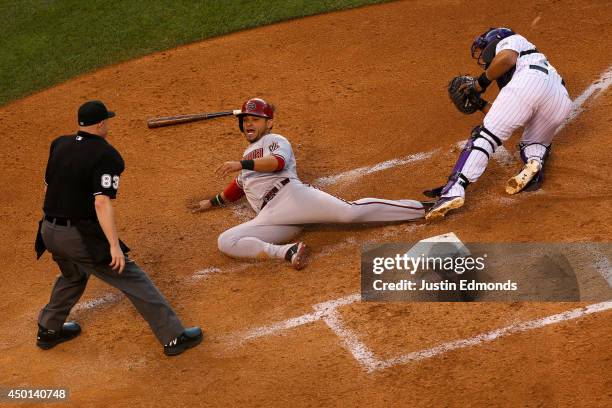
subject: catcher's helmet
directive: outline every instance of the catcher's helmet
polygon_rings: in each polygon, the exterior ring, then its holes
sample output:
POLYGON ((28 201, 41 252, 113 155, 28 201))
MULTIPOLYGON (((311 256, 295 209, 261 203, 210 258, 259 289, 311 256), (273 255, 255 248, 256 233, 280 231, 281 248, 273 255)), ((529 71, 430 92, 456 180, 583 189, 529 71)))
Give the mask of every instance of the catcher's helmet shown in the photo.
POLYGON ((511 29, 502 27, 498 28, 491 27, 479 36, 475 38, 471 46, 471 52, 472 58, 477 59, 478 64, 486 70, 494 57, 497 44, 503 39, 515 34, 511 29))
POLYGON ((235 116, 238 116, 239 126, 241 132, 243 132, 243 117, 248 115, 253 116, 261 117, 269 119, 273 119, 274 115, 274 107, 270 104, 264 100, 259 98, 253 98, 246 101, 243 105, 240 112, 235 116))

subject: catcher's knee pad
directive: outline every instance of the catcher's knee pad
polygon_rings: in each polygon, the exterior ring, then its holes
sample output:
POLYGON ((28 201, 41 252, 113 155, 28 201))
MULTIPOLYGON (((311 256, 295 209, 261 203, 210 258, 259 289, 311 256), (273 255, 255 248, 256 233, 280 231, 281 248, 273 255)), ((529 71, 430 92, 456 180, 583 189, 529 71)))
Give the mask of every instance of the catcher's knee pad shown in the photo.
POLYGON ((472 130, 471 135, 460 154, 450 176, 447 184, 442 191, 442 195, 446 193, 457 183, 465 188, 473 181, 480 176, 481 171, 477 168, 477 174, 474 175, 470 174, 473 169, 464 169, 469 157, 475 154, 483 154, 486 156, 485 167, 486 162, 495 151, 497 147, 501 145, 501 140, 484 127, 479 125, 472 130))
POLYGON ((481 125, 475 127, 472 131, 470 139, 473 141, 473 150, 478 150, 482 152, 490 159, 490 155, 494 153, 497 147, 501 146, 502 144, 501 140, 495 135, 483 126, 481 125))

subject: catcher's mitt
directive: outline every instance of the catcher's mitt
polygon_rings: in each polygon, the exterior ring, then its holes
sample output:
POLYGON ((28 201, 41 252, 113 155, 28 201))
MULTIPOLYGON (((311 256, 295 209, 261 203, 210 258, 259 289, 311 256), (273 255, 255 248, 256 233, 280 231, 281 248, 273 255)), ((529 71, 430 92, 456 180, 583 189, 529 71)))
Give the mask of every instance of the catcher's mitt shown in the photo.
POLYGON ((475 90, 475 83, 477 79, 473 77, 465 75, 454 77, 449 83, 448 88, 449 97, 459 111, 465 114, 472 114, 478 110, 482 110, 487 104, 485 100, 481 98, 479 93, 475 90))

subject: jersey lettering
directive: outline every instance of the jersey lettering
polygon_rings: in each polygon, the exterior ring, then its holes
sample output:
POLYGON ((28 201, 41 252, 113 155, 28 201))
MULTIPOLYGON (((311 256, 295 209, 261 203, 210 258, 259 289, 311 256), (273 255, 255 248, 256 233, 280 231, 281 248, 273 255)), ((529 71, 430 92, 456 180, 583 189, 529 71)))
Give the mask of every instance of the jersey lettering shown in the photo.
POLYGON ((246 160, 250 160, 260 158, 264 157, 263 156, 263 148, 259 148, 250 152, 246 155, 245 155, 243 159, 246 160))

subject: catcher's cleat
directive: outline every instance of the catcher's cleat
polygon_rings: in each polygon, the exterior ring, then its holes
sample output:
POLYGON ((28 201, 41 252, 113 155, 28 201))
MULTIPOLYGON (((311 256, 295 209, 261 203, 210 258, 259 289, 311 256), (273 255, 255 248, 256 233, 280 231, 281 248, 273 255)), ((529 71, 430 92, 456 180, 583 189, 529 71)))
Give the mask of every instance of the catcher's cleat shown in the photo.
POLYGON ((541 168, 540 163, 536 160, 529 160, 517 175, 509 179, 506 186, 506 192, 512 195, 521 192, 537 175, 541 168))
POLYGON ((68 322, 63 324, 62 328, 59 331, 49 330, 39 325, 36 345, 40 348, 45 350, 50 349, 63 342, 71 340, 78 336, 81 332, 81 328, 79 324, 75 322, 68 322))
POLYGON ((164 354, 168 356, 173 356, 178 355, 182 353, 188 349, 196 346, 201 343, 203 337, 202 330, 198 327, 192 327, 190 328, 186 328, 182 334, 164 346, 164 354))
POLYGON ((438 200, 428 213, 425 216, 426 220, 435 220, 443 218, 448 211, 462 207, 465 201, 463 197, 458 196, 454 197, 444 197, 438 200))
POLYGON ((306 245, 302 242, 298 242, 286 251, 285 259, 290 262, 293 267, 297 270, 301 270, 307 265, 308 261, 307 253, 307 249, 306 245))

